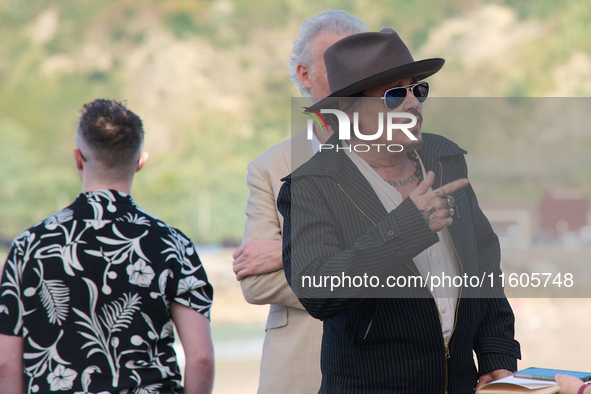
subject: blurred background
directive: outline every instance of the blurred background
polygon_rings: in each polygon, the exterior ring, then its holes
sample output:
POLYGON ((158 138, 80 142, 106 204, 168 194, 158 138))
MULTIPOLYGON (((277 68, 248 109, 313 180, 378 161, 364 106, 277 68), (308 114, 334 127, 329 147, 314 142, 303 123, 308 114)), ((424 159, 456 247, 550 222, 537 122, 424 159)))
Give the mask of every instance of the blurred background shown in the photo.
MULTIPOLYGON (((199 252, 216 291, 212 319, 217 361, 216 393, 255 393, 267 307, 247 305, 231 270, 232 251, 240 242, 245 218, 244 211, 248 190, 245 184, 247 163, 267 148, 290 136, 290 101, 300 93, 289 80, 287 65, 292 42, 303 20, 327 9, 342 9, 364 20, 375 31, 387 26, 396 29, 417 59, 440 56, 448 61, 442 71, 430 79, 432 98, 494 98, 545 97, 537 121, 494 130, 479 126, 483 119, 475 119, 469 131, 446 124, 425 122, 425 129, 451 138, 469 151, 470 176, 481 203, 503 243, 503 267, 509 272, 560 272, 562 263, 576 261, 583 272, 591 258, 589 199, 591 191, 591 98, 591 4, 584 0, 512 0, 496 1, 474 0, 357 1, 347 0, 72 0, 68 1, 0 0, 0 265, 4 260, 11 240, 22 231, 72 202, 81 187, 71 155, 79 106, 98 97, 122 100, 143 119, 150 160, 135 180, 133 197, 142 208, 186 232, 198 245, 199 252)), ((517 338, 522 343, 523 359, 519 367, 537 366, 591 371, 589 324, 590 299, 510 298, 517 317, 517 338)))

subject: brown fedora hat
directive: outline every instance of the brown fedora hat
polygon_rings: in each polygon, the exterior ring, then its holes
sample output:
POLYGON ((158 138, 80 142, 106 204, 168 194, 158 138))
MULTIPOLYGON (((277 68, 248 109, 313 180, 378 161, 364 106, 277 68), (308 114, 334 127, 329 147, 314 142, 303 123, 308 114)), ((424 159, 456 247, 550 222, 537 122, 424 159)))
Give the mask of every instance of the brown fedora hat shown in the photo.
POLYGON ((415 61, 407 47, 397 33, 392 28, 385 28, 378 32, 369 32, 350 35, 338 41, 325 50, 324 56, 330 93, 328 97, 314 104, 312 108, 316 109, 333 102, 335 97, 347 97, 358 93, 364 90, 387 82, 394 81, 414 76, 420 81, 434 74, 442 68, 445 60, 440 58, 435 58, 415 61))

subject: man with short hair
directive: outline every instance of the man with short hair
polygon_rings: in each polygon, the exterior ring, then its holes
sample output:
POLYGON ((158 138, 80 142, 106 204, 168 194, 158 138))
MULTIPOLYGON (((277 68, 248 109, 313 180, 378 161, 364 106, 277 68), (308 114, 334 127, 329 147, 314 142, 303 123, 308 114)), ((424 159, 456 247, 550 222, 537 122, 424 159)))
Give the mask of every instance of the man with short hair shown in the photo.
POLYGON ((461 278, 500 274, 500 251, 498 239, 480 208, 467 178, 466 152, 444 137, 421 132, 423 104, 430 87, 424 80, 441 69, 444 59, 414 60, 406 45, 393 29, 349 35, 333 45, 323 53, 331 95, 311 107, 322 115, 323 109, 338 116, 338 129, 317 154, 286 178, 277 200, 278 209, 284 217, 283 263, 287 280, 308 312, 323 321, 322 360, 322 393, 400 393, 470 393, 483 384, 509 375, 515 370, 520 353, 519 343, 514 340, 514 315, 501 289, 458 288, 455 281, 443 286, 406 285, 435 276, 461 278), (386 118, 401 127, 386 133, 386 118), (478 371, 474 363, 473 351, 478 359, 478 371))
MULTIPOLYGON (((247 184, 250 189, 246 210, 247 217, 242 245, 235 251, 233 269, 241 283, 245 299, 252 304, 271 304, 266 326, 266 332, 262 358, 258 393, 318 393, 321 379, 320 368, 320 345, 322 333, 322 324, 309 316, 293 293, 286 281, 281 260, 281 247, 282 217, 277 211, 275 201, 281 185, 281 179, 310 158, 317 151, 319 144, 325 142, 333 132, 325 129, 315 129, 314 141, 307 140, 305 131, 290 139, 272 147, 248 164, 247 184), (299 153, 292 155, 292 151, 299 153)), ((297 84, 303 96, 315 98, 325 97, 329 94, 324 63, 322 56, 327 47, 345 36, 367 30, 366 24, 342 11, 331 10, 318 15, 305 21, 293 43, 293 48, 289 66, 292 80, 297 84)))
POLYGON ((213 385, 213 350, 210 333, 209 320, 213 291, 193 244, 183 233, 143 211, 130 196, 134 175, 146 162, 148 154, 143 152, 144 132, 140 118, 119 102, 99 99, 83 105, 73 155, 82 183, 82 192, 71 205, 21 234, 13 242, 5 264, 0 291, 0 394, 65 392, 72 393, 140 392, 149 393, 210 393, 213 385), (173 345, 175 325, 185 351, 186 359, 184 389, 173 345))

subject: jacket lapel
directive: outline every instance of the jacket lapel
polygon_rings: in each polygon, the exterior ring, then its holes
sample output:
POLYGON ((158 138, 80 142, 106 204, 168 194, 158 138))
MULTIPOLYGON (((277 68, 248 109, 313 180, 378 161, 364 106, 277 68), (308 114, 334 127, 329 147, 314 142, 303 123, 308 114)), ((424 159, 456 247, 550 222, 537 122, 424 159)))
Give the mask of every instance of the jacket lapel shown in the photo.
POLYGON ((334 169, 332 176, 336 179, 343 190, 356 206, 376 224, 383 219, 387 212, 380 200, 367 180, 362 174, 354 163, 348 158, 344 152, 338 152, 334 151, 331 160, 335 162, 335 167, 328 167, 334 169))

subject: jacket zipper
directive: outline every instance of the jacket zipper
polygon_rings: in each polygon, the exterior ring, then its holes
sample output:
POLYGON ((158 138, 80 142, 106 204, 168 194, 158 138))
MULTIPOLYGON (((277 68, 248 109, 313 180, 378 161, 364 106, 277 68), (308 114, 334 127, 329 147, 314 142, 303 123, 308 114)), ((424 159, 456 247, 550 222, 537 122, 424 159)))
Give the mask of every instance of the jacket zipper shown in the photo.
MULTIPOLYGON (((451 356, 450 351, 448 344, 445 344, 445 340, 442 332, 441 334, 442 342, 444 347, 445 363, 445 389, 444 393, 447 394, 448 392, 448 360, 451 356)), ((462 289, 460 287, 460 293, 458 297, 458 301, 456 307, 454 321, 454 325, 451 332, 449 341, 451 341, 454 332, 456 327, 460 300, 461 294, 462 289)), ((432 298, 434 302, 435 310, 436 313, 440 322, 440 327, 443 327, 441 317, 436 303, 434 298, 432 298)), ((456 255, 460 264, 461 271, 463 276, 463 267, 459 258, 456 251, 456 255)), ((410 265, 406 264, 409 269, 416 275, 418 275, 410 265)), ((455 250, 455 244, 454 246, 454 252, 455 250)), ((451 241, 451 235, 450 238, 451 241)), ((453 246, 453 240, 452 243, 453 246)))
MULTIPOLYGON (((448 362, 447 360, 451 358, 449 347, 448 345, 451 342, 457 323, 458 314, 462 291, 462 287, 460 287, 460 292, 458 296, 458 299, 455 312, 454 325, 450 337, 448 344, 447 343, 446 345, 442 334, 443 343, 444 341, 445 358, 446 382, 445 389, 445 393, 448 394, 448 362)), ((460 265, 461 274, 463 277, 463 266, 452 239, 446 227, 453 247, 457 258, 460 265)))
MULTIPOLYGON (((448 385, 449 381, 448 370, 448 361, 451 357, 449 346, 456 328, 459 308, 461 297, 462 291, 462 287, 460 287, 460 292, 458 296, 458 300, 456 306, 454 321, 454 323, 448 344, 445 344, 445 340, 442 333, 442 340, 444 345, 445 357, 445 394, 449 393, 448 392, 448 385)), ((457 252, 455 245, 447 227, 446 228, 450 241, 454 249, 457 258, 460 265, 461 274, 463 277, 463 265, 458 253, 457 252)), ((442 185, 443 169, 441 162, 439 162, 440 170, 440 180, 439 187, 443 186, 442 185)), ((441 317, 439 316, 439 312, 437 309, 438 316, 441 323, 441 317)), ((456 208, 456 212, 458 212, 458 218, 459 216, 459 212, 456 208)))

